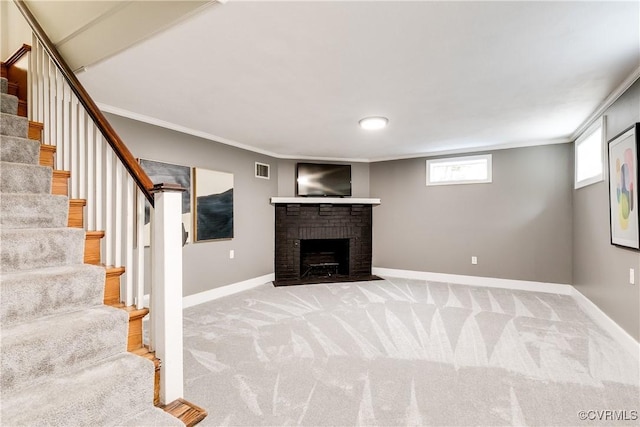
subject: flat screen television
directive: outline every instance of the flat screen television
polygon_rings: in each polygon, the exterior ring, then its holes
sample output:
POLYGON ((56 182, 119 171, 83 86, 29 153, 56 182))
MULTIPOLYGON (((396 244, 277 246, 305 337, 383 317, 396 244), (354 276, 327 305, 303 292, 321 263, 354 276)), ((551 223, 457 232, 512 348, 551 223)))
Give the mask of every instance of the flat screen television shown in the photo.
POLYGON ((298 163, 296 169, 296 195, 306 197, 346 197, 351 196, 352 192, 351 187, 351 165, 335 164, 298 163))

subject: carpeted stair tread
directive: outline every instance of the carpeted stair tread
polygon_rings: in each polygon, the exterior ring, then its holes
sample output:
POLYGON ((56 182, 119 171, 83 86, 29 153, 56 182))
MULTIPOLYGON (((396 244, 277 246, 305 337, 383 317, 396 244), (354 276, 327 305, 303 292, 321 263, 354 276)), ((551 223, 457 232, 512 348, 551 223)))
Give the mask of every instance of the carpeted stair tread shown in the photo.
MULTIPOLYGON (((153 377, 154 367, 152 361, 124 352, 116 356, 104 360, 97 364, 72 373, 68 375, 51 377, 48 381, 32 386, 17 393, 3 394, 2 410, 0 415, 3 425, 17 426, 24 425, 34 426, 38 425, 57 426, 104 426, 119 425, 113 420, 133 418, 140 412, 148 410, 153 401, 153 377)), ((137 425, 151 425, 143 421, 137 425)))
POLYGON ((122 419, 117 422, 116 425, 124 427, 153 426, 172 427, 180 427, 186 425, 178 419, 167 413, 161 409, 154 407, 150 408, 131 417, 126 419, 122 419))
POLYGON ((82 308, 101 305, 103 301, 105 276, 106 271, 103 267, 85 264, 62 266, 22 271, 4 274, 0 278, 0 323, 3 327, 33 320, 39 317, 72 311, 82 308))
POLYGON ((67 196, 57 195, 33 194, 13 194, 2 194, 0 201, 0 226, 8 228, 59 228, 66 227, 68 222, 68 215, 69 201, 67 196))
POLYGON ((1 228, 0 233, 0 270, 2 274, 17 271, 74 264, 83 264, 84 258, 85 230, 75 228, 41 228, 9 229, 1 228))
POLYGON ((0 93, 0 112, 14 115, 17 114, 18 106, 18 99, 16 96, 5 93, 0 93))
POLYGON ((73 370, 82 368, 119 353, 126 349, 128 324, 128 315, 125 311, 107 306, 96 307, 50 316, 8 327, 1 327, 2 339, 0 346, 2 357, 0 364, 3 374, 0 382, 3 392, 19 390, 37 382, 44 377, 55 375, 63 375, 73 370))
POLYGON ((40 141, 14 136, 0 135, 0 161, 5 162, 10 162, 28 164, 38 165, 40 154, 40 141))
POLYGON ((26 137, 28 133, 28 118, 5 113, 0 113, 0 134, 5 135, 22 137, 26 137))
POLYGON ((30 164, 7 162, 0 162, 0 192, 5 193, 27 193, 50 194, 52 186, 52 169, 48 167, 30 164))
POLYGON ((28 139, 29 123, 27 118, 16 116, 19 102, 15 96, 7 95, 9 87, 7 78, 0 78, 0 224, 0 424, 10 426, 134 426, 184 426, 179 420, 153 406, 154 386, 154 362, 127 352, 129 315, 127 311, 103 305, 106 269, 84 263, 85 229, 67 228, 69 201, 67 197, 51 195, 53 172, 51 168, 40 166, 40 142, 28 139))

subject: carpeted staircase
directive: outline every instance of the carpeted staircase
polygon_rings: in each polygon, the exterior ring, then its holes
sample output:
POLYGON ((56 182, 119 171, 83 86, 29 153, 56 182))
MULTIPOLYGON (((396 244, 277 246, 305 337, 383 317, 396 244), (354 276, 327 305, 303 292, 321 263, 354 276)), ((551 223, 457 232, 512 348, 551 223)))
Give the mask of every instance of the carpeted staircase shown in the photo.
POLYGON ((128 313, 124 310, 103 305, 105 271, 103 267, 84 264, 85 230, 67 227, 69 204, 67 196, 51 195, 53 169, 39 165, 40 142, 27 139, 28 119, 16 115, 18 102, 16 97, 8 94, 8 80, 1 78, 0 159, 0 425, 121 426, 182 426, 181 421, 153 406, 154 364, 149 360, 127 352, 128 313))

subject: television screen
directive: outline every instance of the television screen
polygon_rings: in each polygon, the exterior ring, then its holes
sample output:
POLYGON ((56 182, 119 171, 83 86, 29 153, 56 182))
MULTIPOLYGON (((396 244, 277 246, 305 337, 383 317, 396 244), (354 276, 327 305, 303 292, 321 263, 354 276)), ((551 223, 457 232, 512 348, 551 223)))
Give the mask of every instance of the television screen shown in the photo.
POLYGON ((331 196, 338 197, 351 196, 351 165, 326 164, 298 163, 296 176, 297 184, 296 196, 331 196))

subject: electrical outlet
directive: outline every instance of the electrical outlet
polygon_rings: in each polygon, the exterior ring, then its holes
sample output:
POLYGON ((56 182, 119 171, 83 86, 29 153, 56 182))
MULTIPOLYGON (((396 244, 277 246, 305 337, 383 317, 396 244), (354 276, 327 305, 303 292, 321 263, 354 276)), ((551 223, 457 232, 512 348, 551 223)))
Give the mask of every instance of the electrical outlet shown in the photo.
POLYGON ((629 271, 629 281, 631 285, 635 284, 635 270, 632 268, 630 268, 629 271))
POLYGON ((472 256, 471 258, 471 262, 473 265, 477 265, 478 264, 478 260, 476 256, 472 256))
POLYGON ((235 254, 234 250, 230 250, 229 253, 229 257, 230 259, 234 259, 235 255, 235 254))

